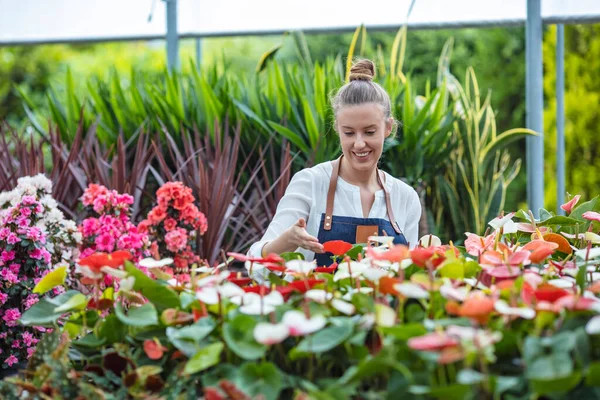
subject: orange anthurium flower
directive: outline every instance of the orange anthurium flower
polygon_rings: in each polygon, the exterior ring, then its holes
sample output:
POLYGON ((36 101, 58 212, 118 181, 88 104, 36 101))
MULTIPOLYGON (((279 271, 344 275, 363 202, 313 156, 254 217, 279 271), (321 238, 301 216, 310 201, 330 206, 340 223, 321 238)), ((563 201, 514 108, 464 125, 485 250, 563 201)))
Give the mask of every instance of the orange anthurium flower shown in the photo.
POLYGON ((419 247, 415 247, 410 253, 411 258, 413 263, 421 267, 425 267, 427 261, 431 259, 435 253, 435 248, 431 247, 427 248, 419 247))
POLYGON ((99 273, 102 267, 118 268, 118 267, 123 265, 126 260, 131 260, 132 256, 130 252, 121 250, 111 253, 97 252, 83 259, 81 259, 77 262, 81 266, 86 266, 95 273, 99 273))
POLYGON ((555 233, 548 233, 543 236, 544 241, 556 243, 558 245, 557 250, 563 253, 570 254, 574 251, 565 237, 559 234, 555 233))
POLYGON ((437 362, 442 365, 450 364, 460 360, 464 359, 465 353, 463 349, 458 346, 449 347, 445 348, 440 352, 440 356, 437 362))
POLYGON ((155 339, 156 340, 146 339, 143 344, 144 351, 149 358, 153 360, 157 360, 163 357, 164 352, 168 350, 168 349, 161 345, 159 341, 155 339))
POLYGON ((525 245, 522 249, 532 252, 529 256, 529 260, 534 263, 538 264, 545 260, 549 256, 554 253, 554 251, 560 246, 556 243, 543 240, 533 240, 525 245))
POLYGON ((481 324, 485 324, 487 321, 490 315, 494 310, 494 300, 485 296, 482 292, 475 292, 460 305, 458 303, 451 301, 446 303, 446 310, 448 313, 457 315, 463 317, 469 318, 481 324))
POLYGON ((323 243, 324 252, 328 252, 338 256, 344 255, 346 253, 351 249, 352 249, 353 245, 347 242, 340 240, 334 240, 323 243))
POLYGON ((404 245, 399 244, 392 247, 388 251, 379 252, 370 247, 367 248, 367 256, 375 260, 384 260, 392 262, 399 262, 410 257, 410 251, 408 247, 404 245))
POLYGON ((400 278, 394 278, 387 276, 385 276, 379 279, 379 291, 383 294, 390 294, 396 296, 400 295, 399 294, 394 288, 394 284, 395 285, 403 282, 400 278))

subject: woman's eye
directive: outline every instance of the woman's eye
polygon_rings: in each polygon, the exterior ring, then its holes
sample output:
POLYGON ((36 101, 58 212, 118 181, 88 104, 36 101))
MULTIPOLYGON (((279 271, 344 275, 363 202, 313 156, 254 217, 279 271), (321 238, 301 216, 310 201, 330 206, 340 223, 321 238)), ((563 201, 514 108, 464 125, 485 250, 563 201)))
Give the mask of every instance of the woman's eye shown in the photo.
POLYGON ((347 135, 351 135, 354 133, 352 132, 344 132, 346 136, 347 135))
POLYGON ((368 135, 372 135, 375 134, 375 131, 370 131, 366 132, 368 135))

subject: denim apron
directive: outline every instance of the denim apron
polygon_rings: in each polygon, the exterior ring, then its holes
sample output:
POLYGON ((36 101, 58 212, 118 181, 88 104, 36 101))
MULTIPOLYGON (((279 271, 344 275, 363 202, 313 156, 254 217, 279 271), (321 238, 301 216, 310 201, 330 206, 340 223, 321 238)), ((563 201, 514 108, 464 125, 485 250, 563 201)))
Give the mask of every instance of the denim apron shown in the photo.
MULTIPOLYGON (((336 160, 332 161, 332 172, 327 197, 326 213, 322 214, 317 238, 321 244, 332 240, 342 240, 346 242, 354 244, 361 243, 366 243, 369 236, 394 236, 393 243, 408 245, 406 238, 400 229, 394 217, 391 205, 390 195, 383 182, 384 177, 382 172, 377 169, 377 176, 378 182, 384 191, 387 210, 388 220, 380 218, 359 218, 333 215, 333 209, 335 194, 341 161, 343 156, 336 160)), ((328 266, 332 264, 331 254, 325 253, 323 254, 315 254, 315 259, 318 266, 328 266)))

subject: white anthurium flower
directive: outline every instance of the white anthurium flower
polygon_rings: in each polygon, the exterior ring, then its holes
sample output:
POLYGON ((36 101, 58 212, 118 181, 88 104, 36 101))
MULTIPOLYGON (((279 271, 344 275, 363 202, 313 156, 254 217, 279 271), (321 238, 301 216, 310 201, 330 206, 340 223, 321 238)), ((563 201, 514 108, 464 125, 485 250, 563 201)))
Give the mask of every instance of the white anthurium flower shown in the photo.
POLYGON ((352 300, 352 296, 356 293, 371 294, 374 290, 374 289, 370 287, 362 287, 358 289, 352 288, 348 289, 347 293, 342 296, 342 299, 346 301, 350 301, 352 300))
POLYGON ((368 239, 369 242, 375 242, 390 246, 393 242, 394 238, 393 236, 369 236, 368 239))
POLYGON ((252 270, 253 274, 255 272, 263 271, 262 270, 266 269, 265 265, 261 264, 261 263, 246 261, 244 265, 245 267, 248 271, 252 270))
POLYGON ((586 325, 585 330, 589 335, 595 335, 600 334, 600 315, 598 315, 591 318, 586 325))
POLYGON ((282 323, 288 327, 291 336, 303 336, 320 330, 326 325, 327 321, 325 317, 321 315, 317 315, 308 319, 303 312, 296 310, 289 310, 283 316, 282 323))
POLYGON ((506 301, 502 300, 498 300, 494 303, 494 307, 496 311, 503 315, 519 317, 525 319, 533 319, 537 313, 533 309, 524 307, 510 307, 506 301))
POLYGON ((125 278, 120 280, 119 285, 119 292, 130 292, 132 291, 135 284, 135 277, 131 276, 125 278))
POLYGON ((275 311, 275 307, 260 301, 255 302, 250 302, 252 303, 242 305, 239 309, 241 313, 249 315, 265 315, 275 311))
MULTIPOLYGON (((513 212, 508 214, 503 217, 498 217, 492 220, 488 223, 491 227, 497 230, 504 227, 510 221, 512 221, 512 217, 516 214, 513 212)), ((509 225, 507 228, 511 229, 509 230, 515 229, 515 233, 516 231, 516 226, 512 227, 509 225)), ((506 231, 503 232, 507 233, 506 231)))
POLYGON ((508 234, 517 233, 518 229, 518 227, 516 223, 514 221, 510 220, 508 221, 507 221, 503 227, 503 234, 508 234))
POLYGON ((212 272, 217 269, 219 269, 219 267, 218 266, 214 268, 204 265, 191 270, 194 272, 199 273, 208 273, 212 272))
POLYGON ((433 246, 437 247, 442 245, 442 242, 440 238, 434 235, 423 235, 419 240, 419 245, 423 247, 429 247, 433 246))
POLYGON ((439 290, 441 295, 445 298, 448 299, 461 302, 465 300, 469 292, 469 288, 465 286, 456 288, 449 284, 444 284, 439 290))
POLYGON ((600 235, 599 235, 589 231, 585 233, 585 240, 593 243, 594 244, 600 244, 600 235))
POLYGON ((476 288, 479 289, 487 289, 487 287, 480 282, 478 282, 478 280, 474 278, 465 278, 463 281, 467 284, 471 286, 471 287, 475 287, 476 283, 477 284, 476 288))
POLYGON ((107 266, 103 266, 100 270, 105 273, 119 279, 123 279, 127 277, 128 273, 125 271, 118 269, 112 268, 107 266))
POLYGON ((227 271, 223 271, 217 274, 214 274, 201 278, 196 281, 196 286, 198 287, 213 286, 217 285, 226 280, 229 276, 229 272, 227 271))
POLYGON ((334 281, 338 281, 346 278, 353 277, 357 277, 361 275, 366 269, 370 268, 369 266, 359 262, 353 261, 348 262, 344 262, 339 265, 337 271, 334 276, 334 281))
POLYGON ((224 298, 231 298, 231 299, 244 296, 246 293, 239 286, 234 284, 230 282, 225 282, 219 286, 207 286, 199 287, 196 293, 196 298, 204 303, 209 305, 218 304, 219 300, 219 297, 224 298))
POLYGON ((333 298, 333 294, 324 290, 320 289, 311 289, 306 292, 304 296, 306 298, 319 303, 323 304, 332 299, 333 298))
POLYGON ((376 317, 374 313, 363 314, 359 319, 358 324, 361 329, 366 330, 370 330, 374 325, 376 321, 376 317))
POLYGON ((284 324, 272 324, 268 323, 260 322, 255 327, 253 332, 255 340, 260 343, 266 345, 271 345, 275 344, 280 343, 284 340, 289 336, 289 328, 284 324))
POLYGON ((576 283, 576 281, 572 279, 564 278, 560 278, 556 279, 548 280, 547 283, 556 287, 566 289, 572 289, 576 283))
POLYGON ((416 284, 409 282, 402 282, 404 283, 395 284, 394 287, 395 290, 402 295, 408 298, 425 299, 429 298, 429 292, 424 289, 420 286, 416 284))
POLYGON ((199 288, 196 292, 196 298, 202 302, 211 305, 218 304, 219 300, 219 295, 215 286, 207 286, 199 288))
POLYGON ((377 303, 375 306, 375 320, 378 325, 384 327, 390 327, 395 325, 396 321, 396 313, 394 309, 388 306, 383 304, 377 303))
POLYGON ((600 257, 600 247, 594 247, 589 250, 589 255, 588 252, 588 248, 576 250, 575 253, 576 256, 584 260, 587 258, 589 260, 594 259, 600 257))
POLYGON ((399 265, 400 265, 400 269, 405 269, 413 265, 413 263, 411 258, 407 258, 407 259, 402 260, 399 265))
POLYGON ((306 275, 313 271, 316 267, 316 263, 314 261, 296 260, 292 260, 287 262, 286 263, 286 267, 289 272, 297 273, 306 275))
MULTIPOLYGON (((568 239, 577 239, 577 240, 586 238, 584 237, 586 236, 582 233, 576 234, 572 234, 564 232, 560 232, 561 235, 568 239)), ((577 250, 576 248, 575 250, 577 250)))
POLYGON ((274 311, 276 306, 278 306, 284 303, 283 295, 277 291, 273 291, 267 295, 261 296, 256 293, 244 293, 243 296, 236 297, 231 299, 235 304, 242 305, 239 309, 241 313, 252 315, 259 315, 268 314, 274 311))
POLYGON ((167 266, 172 264, 175 261, 171 258, 165 258, 160 260, 156 260, 153 258, 147 258, 140 260, 138 264, 143 267, 148 268, 158 268, 167 266))
POLYGON ((331 305, 338 311, 346 315, 352 315, 354 314, 356 310, 354 305, 345 301, 340 299, 335 298, 331 300, 331 305))
POLYGON ((447 327, 446 332, 447 334, 458 338, 459 340, 464 341, 476 343, 478 347, 486 347, 498 342, 502 339, 502 334, 499 332, 492 332, 474 328, 472 327, 460 326, 452 325, 447 327))
POLYGON ((378 282, 381 278, 389 275, 389 272, 385 270, 373 267, 372 268, 368 268, 363 271, 362 274, 363 277, 372 282, 378 282))
POLYGON ((76 272, 80 273, 86 277, 92 279, 96 279, 94 280, 100 279, 104 276, 99 272, 97 273, 93 271, 88 267, 77 264, 76 267, 76 272))

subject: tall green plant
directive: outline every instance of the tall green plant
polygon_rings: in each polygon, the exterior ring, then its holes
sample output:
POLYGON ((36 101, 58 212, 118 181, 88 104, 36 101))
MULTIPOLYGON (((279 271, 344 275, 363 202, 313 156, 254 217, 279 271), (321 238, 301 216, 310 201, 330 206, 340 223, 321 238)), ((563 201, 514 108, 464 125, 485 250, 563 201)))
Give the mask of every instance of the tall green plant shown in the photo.
POLYGON ((456 150, 451 153, 446 164, 445 172, 437 177, 436 182, 438 189, 434 209, 436 213, 436 222, 438 226, 450 222, 444 232, 451 237, 459 238, 464 231, 481 234, 485 231, 487 222, 501 213, 503 209, 508 186, 518 173, 521 165, 521 159, 511 161, 511 157, 506 148, 510 142, 531 135, 537 135, 534 131, 523 128, 517 128, 497 133, 495 115, 490 102, 490 93, 482 100, 474 70, 469 68, 466 74, 464 87, 450 74, 446 75, 450 91, 454 99, 458 119, 454 122, 453 133, 458 142, 456 150))

